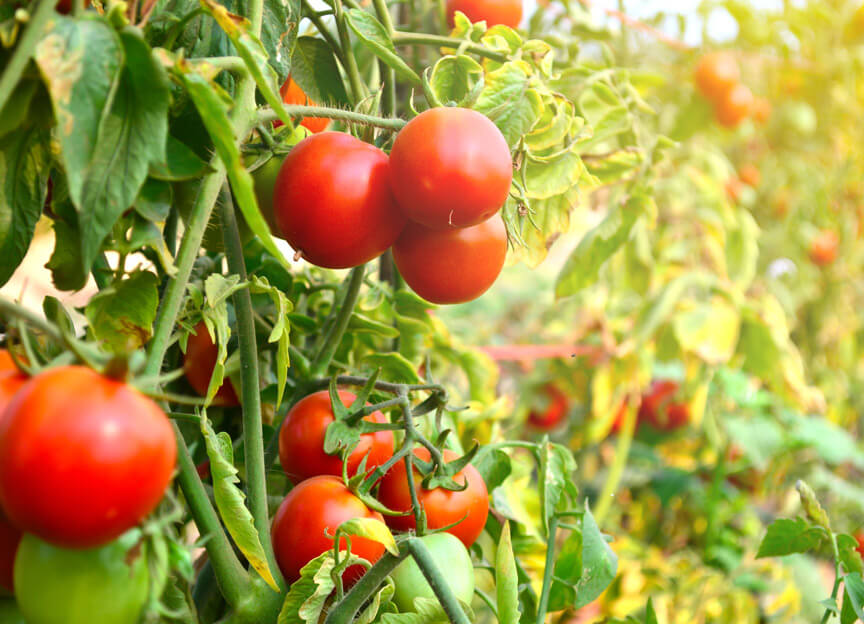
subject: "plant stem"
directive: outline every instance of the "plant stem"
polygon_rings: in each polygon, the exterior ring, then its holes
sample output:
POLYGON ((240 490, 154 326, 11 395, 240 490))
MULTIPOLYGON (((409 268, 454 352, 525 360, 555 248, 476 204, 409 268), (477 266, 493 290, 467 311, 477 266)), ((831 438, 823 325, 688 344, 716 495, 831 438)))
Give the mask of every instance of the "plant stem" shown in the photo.
POLYGON ((436 35, 425 33, 416 33, 397 31, 393 33, 392 39, 395 45, 424 45, 439 46, 453 48, 460 48, 465 51, 500 62, 505 62, 509 59, 506 55, 489 49, 481 45, 465 41, 457 38, 446 36, 436 35))
POLYGON ((348 27, 342 4, 342 0, 333 0, 332 4, 344 60, 345 69, 348 76, 353 98, 353 103, 356 104, 362 100, 365 94, 363 83, 361 79, 357 63, 352 50, 348 27))
MULTIPOLYGON (((237 320, 241 366, 241 388, 243 423, 244 454, 246 473, 246 485, 250 511, 271 571, 279 584, 283 584, 273 550, 270 532, 267 495, 258 364, 258 355, 251 295, 247 287, 234 292, 233 299, 237 320)), ((248 279, 239 232, 230 189, 226 188, 225 197, 221 205, 221 220, 223 228, 223 238, 229 271, 244 282, 248 279)))
POLYGON ((256 37, 259 38, 261 34, 263 21, 263 16, 264 0, 251 0, 248 4, 248 13, 246 16, 252 26, 252 29, 256 37))
POLYGON ((594 516, 598 525, 602 524, 606 514, 610 508, 612 500, 620 482, 627 461, 636 423, 637 409, 631 404, 627 408, 617 442, 615 458, 608 474, 599 498, 594 516))
POLYGON ((547 543, 547 548, 544 571, 542 591, 539 600, 536 622, 536 624, 543 624, 546 616, 553 577, 555 558, 555 542, 557 533, 558 517, 554 515, 549 520, 547 543))
MULTIPOLYGON (((284 105, 291 117, 322 117, 349 122, 355 124, 378 127, 393 130, 400 130, 407 122, 401 119, 379 117, 342 109, 318 106, 296 105, 284 105)), ((258 123, 268 123, 277 120, 278 116, 272 109, 266 108, 258 112, 258 123)))
POLYGON ((144 375, 154 376, 160 373, 164 357, 169 345, 176 319, 182 305, 192 268, 201 246, 201 242, 226 174, 225 167, 218 155, 214 155, 210 163, 214 170, 203 179, 194 203, 191 215, 182 239, 176 263, 177 273, 168 283, 158 314, 153 335, 149 348, 144 375))
POLYGON ((54 2, 43 1, 38 3, 36 10, 31 16, 28 25, 21 36, 13 54, 7 61, 0 77, 0 111, 3 110, 19 81, 43 33, 45 26, 54 14, 54 2))
POLYGON ((306 15, 313 23, 318 31, 325 40, 328 43, 342 65, 345 66, 345 59, 338 41, 326 26, 321 17, 310 5, 308 0, 302 0, 302 6, 306 15))
POLYGON ((347 291, 341 303, 334 323, 327 335, 325 341, 310 367, 310 376, 315 377, 324 376, 341 341, 354 310, 364 278, 366 264, 353 268, 350 274, 347 291))
POLYGON ((245 62, 242 58, 235 56, 223 56, 221 57, 209 57, 201 59, 192 59, 188 61, 194 65, 208 65, 235 74, 248 74, 248 68, 245 62))
POLYGON ((408 554, 408 550, 403 548, 397 557, 387 551, 360 579, 345 595, 343 599, 334 605, 325 620, 325 624, 349 624, 366 601, 371 598, 385 579, 408 554))
POLYGON ((435 594, 448 617, 453 624, 471 624, 464 612, 441 571, 435 563, 427 547, 419 538, 413 537, 406 540, 406 546, 435 594))
POLYGON ((63 337, 59 329, 45 319, 19 304, 4 298, 0 296, 0 317, 11 317, 19 319, 31 326, 41 331, 55 340, 62 341, 63 337))
POLYGON ((220 589, 228 604, 234 606, 240 604, 251 585, 247 571, 241 565, 223 529, 220 521, 208 497, 193 460, 183 440, 182 434, 177 424, 173 423, 178 443, 179 482, 193 518, 202 536, 208 537, 205 546, 213 566, 220 589))
MULTIPOLYGON (((835 576, 832 590, 831 597, 835 602, 838 595, 841 579, 840 559, 839 548, 837 542, 836 535, 833 531, 829 531, 834 560, 835 576)), ((826 624, 832 616, 832 611, 827 608, 821 620, 820 624, 826 624)))

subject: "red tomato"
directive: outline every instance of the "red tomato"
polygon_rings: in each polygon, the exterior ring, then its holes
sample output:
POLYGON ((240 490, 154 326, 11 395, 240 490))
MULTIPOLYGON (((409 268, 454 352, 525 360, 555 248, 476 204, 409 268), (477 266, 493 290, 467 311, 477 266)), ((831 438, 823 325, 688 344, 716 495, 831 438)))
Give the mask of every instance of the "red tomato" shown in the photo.
POLYGON ((398 133, 390 155, 391 180, 393 191, 400 208, 410 220, 434 229, 462 228, 485 222, 502 207, 509 193, 513 166, 509 148, 505 139, 494 123, 481 113, 465 108, 442 107, 427 110, 413 119, 398 133))
POLYGON ((857 550, 862 557, 864 557, 864 530, 860 530, 855 534, 855 538, 858 544, 857 550))
POLYGON ((453 28, 455 11, 461 11, 473 22, 485 21, 488 27, 500 24, 515 28, 519 27, 522 17, 523 9, 521 0, 447 0, 447 12, 449 25, 453 28))
POLYGON ((742 84, 737 84, 728 91, 716 102, 715 111, 718 122, 722 125, 728 128, 733 128, 738 126, 751 112, 753 104, 753 97, 752 93, 748 87, 742 84))
MULTIPOLYGON (((316 106, 315 102, 309 99, 299 85, 289 76, 280 89, 280 93, 285 104, 316 106)), ((330 122, 330 118, 307 117, 303 117, 299 124, 303 126, 313 133, 318 133, 326 130, 330 122)), ((283 125, 280 119, 274 122, 274 127, 277 128, 283 125)))
POLYGON ((825 229, 821 231, 815 236, 811 242, 809 253, 810 258, 813 263, 820 267, 824 267, 832 263, 836 260, 839 243, 839 239, 836 233, 832 230, 825 229))
POLYGON ((712 100, 718 100, 738 83, 740 76, 738 64, 733 55, 727 52, 713 52, 702 56, 695 69, 695 83, 704 96, 712 100))
MULTIPOLYGON (((194 334, 190 334, 184 356, 184 374, 190 385, 200 396, 205 396, 218 358, 218 348, 211 338, 205 323, 201 321, 196 325, 194 334)), ((231 380, 226 378, 214 397, 213 404, 230 407, 236 406, 240 404, 238 396, 231 380)))
POLYGON ((325 268, 348 268, 360 265, 379 256, 391 246, 404 228, 405 220, 395 203, 389 187, 388 158, 384 152, 347 134, 334 132, 326 132, 308 137, 296 145, 284 160, 276 180, 274 195, 274 206, 276 222, 284 238, 311 263, 325 268))
POLYGON ((15 557, 22 535, 21 531, 14 527, 0 510, 0 587, 13 593, 13 573, 15 557))
MULTIPOLYGON (((340 524, 354 518, 372 518, 383 521, 381 514, 371 510, 347 488, 339 478, 328 475, 313 477, 302 482, 289 492, 275 515, 271 531, 274 550, 280 570, 289 582, 299 579, 301 569, 311 560, 333 548, 333 534, 340 524)), ((365 538, 351 537, 352 553, 372 563, 376 562, 384 552, 384 545, 365 538)), ((350 584, 360 578, 365 571, 364 566, 356 565, 348 568, 343 574, 343 582, 350 584)), ((348 550, 344 540, 340 540, 340 550, 348 550)))
POLYGON ((562 391, 552 384, 549 384, 543 389, 547 399, 543 411, 531 411, 528 417, 529 424, 534 428, 543 431, 555 430, 562 421, 566 419, 569 403, 568 397, 562 391))
POLYGON ((28 378, 17 367, 9 352, 4 349, 0 349, 0 417, 2 417, 3 412, 12 399, 15 394, 24 384, 28 378))
MULTIPOLYGON (((335 420, 328 391, 324 390, 307 396, 291 408, 286 417, 279 434, 279 454, 281 463, 286 474, 294 483, 319 475, 342 476, 342 461, 338 455, 329 455, 324 452, 323 445, 327 426, 335 420)), ((359 443, 348 458, 348 476, 354 476, 363 458, 367 457, 366 466, 367 470, 385 463, 393 454, 393 431, 381 431, 362 435, 359 443)), ((350 406, 357 396, 350 392, 339 390, 338 393, 344 405, 350 406)), ((389 422, 381 412, 376 411, 364 418, 368 421, 379 423, 389 422)))
POLYGON ((639 422, 647 422, 656 429, 663 431, 671 431, 686 425, 689 420, 689 407, 685 402, 676 401, 676 396, 679 391, 679 384, 671 380, 659 380, 653 382, 647 394, 643 395, 638 416, 639 422))
MULTIPOLYGON (((488 515, 489 497, 485 482, 476 468, 469 464, 453 478, 458 483, 468 483, 464 491, 454 491, 438 488, 427 490, 422 487, 420 474, 415 470, 415 488, 420 505, 425 509, 428 529, 437 529, 457 523, 446 531, 460 539, 467 548, 473 544, 482 532, 488 515)), ((378 496, 379 501, 393 511, 410 511, 412 507, 405 463, 400 461, 391 468, 381 481, 378 496)), ((416 529, 415 516, 411 514, 406 516, 386 516, 386 522, 392 529, 404 531, 416 529)), ((430 453, 425 447, 414 450, 414 455, 424 461, 430 461, 430 453)), ((443 453, 445 461, 451 461, 459 456, 454 452, 445 449, 443 453)))
POLYGON ((471 227, 459 229, 435 230, 411 222, 393 246, 393 255, 396 266, 407 284, 419 295, 430 302, 440 304, 462 303, 478 298, 495 282, 503 267, 506 258, 507 244, 506 228, 499 214, 485 222, 471 227))
POLYGON ((741 166, 739 170, 739 177, 742 182, 754 188, 759 186, 761 179, 761 173, 758 167, 753 164, 749 163, 741 166))
POLYGON ((21 529, 59 546, 82 548, 104 544, 136 525, 156 507, 170 482, 176 459, 176 443, 172 426, 157 404, 127 385, 80 366, 66 366, 47 370, 29 380, 10 403, 0 424, 0 500, 9 518, 21 529))

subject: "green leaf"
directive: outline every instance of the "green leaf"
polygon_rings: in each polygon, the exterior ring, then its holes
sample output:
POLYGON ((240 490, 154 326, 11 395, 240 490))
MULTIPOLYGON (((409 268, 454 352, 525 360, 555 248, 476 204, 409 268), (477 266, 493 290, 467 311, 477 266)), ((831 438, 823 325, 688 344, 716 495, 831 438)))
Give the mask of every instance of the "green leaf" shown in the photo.
POLYGON ((588 170, 601 184, 606 185, 612 184, 621 180, 635 171, 644 161, 644 155, 640 152, 628 150, 618 150, 600 159, 591 158, 586 160, 586 166, 588 170))
POLYGON ((0 112, 0 138, 15 130, 20 130, 31 112, 31 103, 39 85, 39 81, 22 79, 12 92, 6 104, 0 112))
POLYGON ((135 211, 145 219, 156 222, 162 222, 166 220, 170 211, 172 203, 172 187, 165 182, 154 179, 148 179, 141 188, 135 203, 135 211))
POLYGON ((495 70, 487 73, 485 80, 486 84, 474 108, 488 116, 499 128, 510 146, 515 146, 521 138, 531 130, 541 117, 544 106, 543 101, 537 90, 531 87, 531 70, 529 65, 523 61, 512 61, 503 64, 495 70))
POLYGON ((691 352, 708 364, 718 365, 727 362, 735 352, 739 336, 740 316, 736 308, 720 297, 716 297, 705 303, 690 304, 688 308, 677 313, 673 320, 673 328, 677 341, 685 351, 691 352))
POLYGON ((575 495, 575 486, 572 479, 572 474, 576 467, 574 456, 567 448, 560 445, 545 442, 540 444, 538 449, 539 457, 539 488, 541 511, 541 518, 544 531, 548 531, 549 521, 556 511, 566 490, 575 495))
MULTIPOLYGON (((331 551, 327 551, 305 565, 301 570, 301 578, 292 584, 286 596, 276 624, 318 624, 326 606, 328 598, 335 588, 334 573, 335 562, 331 551)), ((355 565, 364 560, 352 554, 349 558, 346 552, 340 563, 355 565)))
POLYGON ((405 357, 398 353, 393 352, 391 353, 384 353, 367 355, 362 361, 364 365, 373 369, 381 368, 381 377, 397 383, 407 383, 412 384, 420 381, 414 366, 405 357))
POLYGON ((297 39, 291 58, 292 67, 291 76, 297 82, 309 99, 317 103, 341 106, 349 106, 349 101, 336 59, 330 46, 320 38, 309 36, 302 36, 297 39))
POLYGON ((495 556, 495 578, 497 601, 498 619, 499 624, 518 624, 520 617, 518 594, 518 574, 511 539, 509 521, 505 520, 502 529, 495 556))
POLYGON ((727 269, 730 279, 743 290, 748 289, 756 274, 759 251, 758 239, 759 233, 759 228, 752 214, 744 208, 738 208, 737 213, 738 222, 737 226, 727 231, 726 246, 726 257, 727 269))
POLYGON ((106 347, 114 353, 123 354, 142 347, 151 337, 159 300, 158 279, 155 274, 145 271, 138 271, 119 282, 114 283, 94 296, 86 306, 85 313, 90 324, 90 329, 98 340, 103 341, 106 347))
POLYGON ((508 454, 500 449, 494 449, 490 450, 484 446, 480 450, 472 463, 481 474, 489 492, 491 492, 505 481, 510 475, 512 471, 512 463, 508 454))
POLYGON ((84 268, 81 259, 80 237, 77 215, 68 199, 54 202, 54 210, 57 217, 53 222, 55 245, 52 255, 46 266, 52 273, 52 278, 54 285, 58 290, 67 291, 79 290, 87 283, 88 273, 84 268))
POLYGON ((759 547, 756 558, 783 556, 796 553, 803 553, 815 549, 827 536, 825 530, 820 527, 814 527, 799 517, 794 519, 779 519, 773 522, 768 528, 766 534, 759 547))
POLYGON ((170 181, 179 181, 196 179, 211 171, 211 167, 182 142, 169 135, 167 138, 165 162, 152 162, 149 171, 151 177, 159 180, 170 181))
POLYGON ((233 135, 231 122, 228 116, 229 99, 227 95, 200 75, 191 71, 188 65, 178 65, 180 76, 205 125, 213 140, 216 151, 226 167, 231 186, 246 223, 271 255, 282 263, 287 269, 290 265, 274 242, 269 228, 257 205, 252 178, 248 171, 244 168, 240 152, 233 135))
POLYGON ((399 551, 394 538, 388 527, 381 521, 374 518, 355 518, 338 525, 344 535, 365 538, 377 542, 383 545, 387 551, 396 556, 399 551))
POLYGON ((579 155, 572 149, 567 149, 549 156, 541 156, 529 155, 524 165, 527 183, 526 194, 530 199, 547 199, 564 194, 570 189, 576 186, 585 172, 585 167, 579 155))
POLYGON ((444 103, 449 102, 460 103, 471 94, 475 87, 483 81, 483 70, 480 64, 471 57, 464 55, 458 56, 446 56, 438 60, 432 68, 429 83, 437 98, 444 103))
POLYGON ((285 80, 292 68, 292 57, 290 52, 294 47, 297 38, 298 26, 300 19, 300 0, 264 0, 263 5, 264 10, 262 21, 261 42, 269 58, 269 63, 275 70, 280 82, 285 80))
POLYGON ((263 293, 268 295, 271 299, 275 308, 273 317, 275 320, 273 328, 268 338, 268 342, 277 344, 276 366, 277 370, 277 395, 276 406, 281 405, 287 380, 287 370, 290 364, 289 352, 290 344, 290 328, 289 315, 293 308, 293 304, 279 288, 270 285, 266 278, 254 275, 251 279, 250 288, 253 293, 263 293))
POLYGON ((421 86, 422 82, 420 78, 414 71, 397 53, 391 38, 384 26, 372 15, 360 9, 349 9, 346 14, 348 24, 362 43, 382 61, 396 72, 398 76, 416 86, 421 86))
POLYGON ((600 224, 586 234, 565 263, 556 281, 555 290, 556 297, 560 298, 573 295, 595 282, 603 265, 627 240, 636 221, 647 209, 647 205, 653 201, 650 197, 642 195, 634 195, 622 207, 612 210, 600 224))
POLYGON ((369 333, 384 338, 395 338, 399 336, 399 330, 391 325, 379 322, 355 312, 350 318, 348 328, 349 332, 354 333, 369 333))
POLYGON ((0 216, 0 285, 7 282, 26 254, 33 236, 36 223, 41 215, 45 200, 50 166, 50 135, 48 131, 30 127, 23 127, 0 138, 0 216))
POLYGON ((131 206, 148 173, 150 162, 164 162, 167 136, 167 116, 170 99, 169 83, 163 67, 157 62, 139 30, 128 26, 117 33, 102 19, 73 20, 58 17, 36 48, 35 58, 53 101, 62 158, 68 181, 70 195, 78 213, 81 251, 81 272, 86 274, 99 251, 102 242, 120 215, 131 206))
POLYGON ((857 540, 852 536, 845 534, 838 534, 836 537, 840 556, 840 560, 845 570, 851 573, 864 573, 864 563, 860 554, 857 550, 859 546, 857 540))
POLYGON ((607 85, 601 82, 594 82, 581 93, 578 102, 579 109, 590 125, 593 131, 590 137, 580 142, 579 146, 582 151, 595 147, 628 130, 630 126, 630 117, 629 112, 622 102, 620 97, 607 85))
POLYGON ((843 576, 844 590, 844 611, 847 603, 850 605, 851 609, 860 621, 864 621, 864 581, 861 574, 857 572, 843 576))
POLYGON ((217 435, 204 412, 201 413, 201 430, 204 437, 211 468, 214 500, 224 523, 234 542, 260 576, 274 591, 278 591, 278 587, 272 575, 251 514, 245 504, 245 496, 237 485, 240 481, 237 476, 238 472, 234 465, 232 440, 228 434, 223 432, 217 435))

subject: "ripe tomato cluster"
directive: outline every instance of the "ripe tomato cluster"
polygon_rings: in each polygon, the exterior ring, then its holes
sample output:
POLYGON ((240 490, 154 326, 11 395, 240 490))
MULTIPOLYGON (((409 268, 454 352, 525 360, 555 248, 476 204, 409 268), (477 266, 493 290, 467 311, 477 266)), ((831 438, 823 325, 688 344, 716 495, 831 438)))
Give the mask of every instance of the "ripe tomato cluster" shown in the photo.
MULTIPOLYGON (((360 441, 345 459, 345 469, 349 478, 358 473, 362 464, 367 472, 388 463, 393 463, 378 483, 377 500, 393 514, 386 516, 372 509, 340 478, 343 473, 343 463, 339 456, 327 454, 324 449, 325 431, 336 418, 328 390, 307 395, 290 409, 279 433, 279 450, 280 460, 289 480, 296 484, 283 501, 274 517, 271 530, 274 549, 280 570, 289 582, 297 580, 308 562, 334 547, 334 531, 343 522, 357 518, 375 518, 397 531, 417 530, 404 461, 393 462, 394 442, 392 431, 376 431, 362 434, 360 441)), ((439 487, 427 490, 421 485, 422 475, 415 469, 414 481, 417 500, 424 510, 429 530, 441 529, 458 539, 456 551, 470 547, 483 530, 488 512, 488 493, 481 474, 470 464, 453 476, 455 482, 466 486, 464 490, 452 491, 439 487)), ((382 544, 363 537, 350 536, 352 553, 373 564, 385 552, 382 544)), ((349 585, 357 581, 365 570, 361 565, 353 565, 343 573, 343 582, 349 585)), ((387 423, 387 418, 381 412, 375 411, 364 417, 370 423, 387 423)), ((466 550, 460 561, 468 561, 458 573, 470 576, 473 590, 473 573, 466 550)), ((356 395, 340 389, 337 394, 344 405, 355 403, 356 395)), ((415 457, 425 463, 430 459, 429 450, 422 448, 414 451, 415 457)), ((453 460, 457 454, 445 449, 443 456, 445 463, 453 460)), ((459 559, 451 543, 439 547, 459 559)), ((339 550, 347 550, 345 537, 339 541, 339 550)), ((403 587, 403 593, 412 591, 403 587)))
POLYGON ((765 123, 771 115, 771 104, 767 99, 755 97, 749 88, 740 81, 740 71, 736 60, 733 55, 727 52, 713 52, 703 56, 697 64, 694 78, 698 89, 714 105, 715 117, 720 124, 728 128, 735 128, 745 119, 749 117, 760 123, 765 123))
MULTIPOLYGON (((424 299, 437 304, 463 303, 477 298, 493 284, 503 268, 507 247, 506 229, 499 213, 507 198, 512 177, 512 163, 509 148, 501 132, 487 117, 471 109, 446 107, 427 110, 412 120, 398 133, 389 156, 381 150, 350 135, 338 132, 319 132, 301 141, 284 158, 272 183, 272 194, 266 191, 270 183, 263 172, 255 179, 260 205, 279 234, 309 263, 332 269, 351 268, 370 261, 392 247, 395 264, 407 284, 424 299)), ((319 128, 306 119, 302 122, 316 133, 319 128)))
MULTIPOLYGON (((152 400, 123 383, 81 366, 64 366, 47 369, 29 379, 16 369, 8 352, 0 350, 0 586, 15 592, 20 608, 29 621, 40 623, 97 621, 83 603, 81 614, 61 614, 53 619, 46 615, 45 576, 72 574, 77 567, 91 567, 90 576, 100 575, 95 562, 109 567, 106 577, 134 564, 127 552, 140 541, 140 534, 127 544, 131 530, 156 508, 171 480, 177 452, 173 429, 165 414, 152 400)), ((143 559, 136 569, 144 581, 122 587, 112 603, 127 617, 110 621, 136 621, 147 596, 147 569, 143 559), (122 592, 134 589, 134 585, 143 591, 139 599, 118 600, 122 592)), ((48 594, 81 593, 83 588, 60 584, 48 594)))

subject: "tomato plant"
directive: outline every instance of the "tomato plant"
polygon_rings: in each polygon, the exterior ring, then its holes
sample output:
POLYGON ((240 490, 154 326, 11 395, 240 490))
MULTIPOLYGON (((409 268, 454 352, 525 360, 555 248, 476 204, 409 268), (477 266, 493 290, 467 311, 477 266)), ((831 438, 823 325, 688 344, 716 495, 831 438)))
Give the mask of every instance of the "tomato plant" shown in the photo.
POLYGON ((153 401, 127 386, 83 367, 72 366, 52 369, 33 378, 17 393, 0 422, 0 500, 8 516, 16 526, 55 544, 73 547, 97 546, 115 538, 140 522, 161 500, 175 468, 176 448, 173 430, 163 412, 153 401))
POLYGON ((274 208, 276 222, 282 235, 309 262, 326 268, 347 268, 360 265, 379 256, 390 247, 403 229, 405 221, 393 200, 389 187, 389 165, 387 155, 380 150, 345 133, 327 132, 308 137, 295 146, 282 163, 274 188, 274 208))
POLYGON ((463 303, 477 298, 490 288, 500 274, 505 262, 507 250, 507 239, 506 230, 500 217, 494 216, 487 221, 470 227, 436 230, 417 224, 409 224, 393 246, 393 257, 397 268, 407 284, 419 295, 429 302, 440 304, 463 303))
POLYGON ((150 592, 150 576, 141 542, 141 531, 133 530, 102 546, 86 549, 66 549, 45 542, 32 535, 27 535, 22 539, 15 565, 15 584, 16 600, 27 622, 35 624, 134 624, 138 622, 150 592))
MULTIPOLYGON (((419 538, 429 550, 433 559, 440 569, 447 571, 446 581, 457 598, 469 605, 473 597, 475 584, 473 565, 469 553, 460 540, 448 533, 436 533, 419 538)), ((407 612, 415 611, 414 602, 417 598, 435 599, 435 594, 414 559, 407 559, 399 564, 391 574, 395 587, 394 602, 400 611, 407 612)))
MULTIPOLYGON (((307 395, 293 406, 286 416, 279 434, 279 454, 282 466, 289 478, 296 483, 317 475, 332 475, 341 476, 343 462, 339 455, 330 455, 324 452, 325 435, 327 428, 335 419, 328 390, 307 395)), ((365 457, 365 469, 370 470, 386 462, 393 453, 393 433, 389 431, 377 431, 362 435, 358 443, 347 457, 347 474, 352 477, 365 457)), ((364 417, 368 422, 383 423, 389 422, 382 413, 376 411, 364 417)), ((338 394, 344 404, 351 405, 357 395, 341 389, 338 394)))
MULTIPOLYGON (((451 490, 440 487, 428 489, 422 486, 420 472, 414 471, 415 492, 419 503, 426 515, 427 524, 430 529, 442 529, 458 538, 466 547, 470 547, 477 539, 483 530, 488 513, 489 497, 485 482, 476 468, 469 464, 452 476, 453 480, 465 490, 451 490)), ((406 512, 412 509, 411 492, 404 463, 397 463, 383 478, 379 488, 378 497, 385 506, 394 511, 406 512)), ((416 529, 416 518, 412 515, 394 515, 385 517, 387 522, 394 529, 405 531, 416 529)), ((427 449, 417 448, 413 454, 422 461, 429 462, 431 455, 427 449)), ((457 454, 445 449, 442 456, 445 462, 455 459, 457 454)))
MULTIPOLYGON (((205 396, 217 361, 218 347, 213 341, 203 320, 195 326, 194 333, 189 335, 185 352, 183 368, 187 381, 198 394, 205 396)), ((226 379, 216 392, 214 402, 219 405, 230 406, 239 406, 239 400, 235 389, 230 379, 226 379)))
MULTIPOLYGON (((331 476, 316 476, 301 482, 286 496, 274 517, 272 526, 273 546, 280 569, 288 580, 300 579, 300 570, 312 559, 333 548, 334 544, 333 532, 344 522, 356 518, 367 518, 382 519, 380 514, 371 510, 358 498, 352 494, 338 478, 331 476)), ((352 553, 372 563, 378 560, 384 552, 384 545, 362 537, 350 536, 352 553)), ((344 571, 343 580, 349 584, 355 582, 365 572, 361 565, 353 565, 344 571)), ((339 545, 341 551, 347 549, 346 538, 340 538, 339 545)))
POLYGON ((397 135, 390 154, 390 175, 393 192, 402 211, 411 221, 433 229, 464 228, 486 222, 503 206, 509 193, 513 166, 508 145, 500 130, 485 116, 471 109, 442 107, 425 111, 409 122, 397 135))

